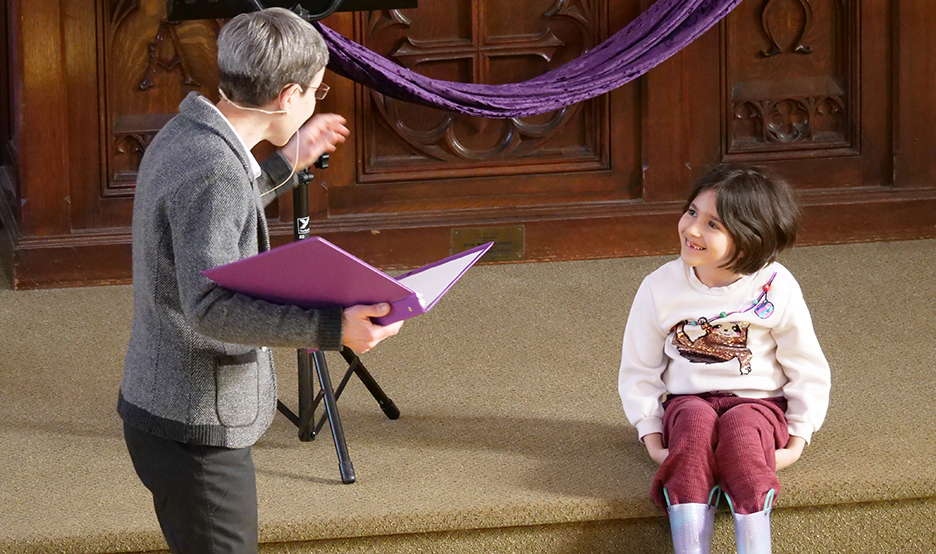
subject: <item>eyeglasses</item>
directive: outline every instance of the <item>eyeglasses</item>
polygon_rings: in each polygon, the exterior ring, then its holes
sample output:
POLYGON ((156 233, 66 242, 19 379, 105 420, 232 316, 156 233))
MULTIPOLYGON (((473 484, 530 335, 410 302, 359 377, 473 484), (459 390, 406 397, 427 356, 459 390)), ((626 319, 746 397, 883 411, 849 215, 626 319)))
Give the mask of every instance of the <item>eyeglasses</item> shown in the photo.
POLYGON ((316 88, 314 92, 314 96, 316 100, 323 100, 327 95, 330 89, 329 85, 328 85, 323 82, 316 88))

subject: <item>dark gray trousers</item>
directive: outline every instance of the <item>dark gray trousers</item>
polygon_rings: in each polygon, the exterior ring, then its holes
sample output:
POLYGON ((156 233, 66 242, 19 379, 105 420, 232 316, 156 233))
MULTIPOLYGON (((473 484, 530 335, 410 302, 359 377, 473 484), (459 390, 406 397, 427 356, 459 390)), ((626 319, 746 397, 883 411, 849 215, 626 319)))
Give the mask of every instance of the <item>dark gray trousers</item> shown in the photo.
POLYGON ((152 494, 157 518, 170 549, 175 554, 255 554, 258 550, 258 523, 255 472, 250 448, 231 449, 182 443, 155 436, 124 424, 124 436, 136 473, 152 494))

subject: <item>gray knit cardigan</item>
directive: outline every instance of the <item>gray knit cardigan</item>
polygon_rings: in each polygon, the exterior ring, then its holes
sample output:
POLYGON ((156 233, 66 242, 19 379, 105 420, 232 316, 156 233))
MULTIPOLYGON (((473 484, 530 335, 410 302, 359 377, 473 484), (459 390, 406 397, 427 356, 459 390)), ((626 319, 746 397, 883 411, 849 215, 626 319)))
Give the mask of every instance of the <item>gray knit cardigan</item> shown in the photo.
POLYGON ((291 166, 279 153, 263 163, 261 178, 253 179, 247 152, 222 115, 194 92, 180 104, 180 114, 167 123, 148 147, 140 166, 133 211, 132 238, 134 313, 117 408, 125 423, 157 436, 188 443, 238 448, 252 445, 269 426, 275 413, 277 390, 272 358, 268 348, 255 345, 339 349, 341 345, 341 309, 307 310, 256 300, 222 288, 203 276, 201 271, 269 250, 269 238, 263 208, 275 195, 260 195, 289 177, 291 166))

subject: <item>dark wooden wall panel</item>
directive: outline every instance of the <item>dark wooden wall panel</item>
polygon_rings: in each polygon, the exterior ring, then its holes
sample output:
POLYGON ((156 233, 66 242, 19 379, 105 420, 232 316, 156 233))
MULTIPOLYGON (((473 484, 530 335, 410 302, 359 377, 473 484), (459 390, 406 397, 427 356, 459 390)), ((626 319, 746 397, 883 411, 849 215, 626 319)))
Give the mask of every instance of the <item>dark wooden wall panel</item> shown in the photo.
MULTIPOLYGON (((329 188, 329 216, 395 211, 483 210, 506 205, 555 203, 586 199, 620 199, 626 197, 626 173, 635 162, 611 164, 611 127, 622 149, 633 151, 639 138, 639 116, 635 109, 637 88, 629 86, 632 102, 609 113, 608 98, 601 98, 549 114, 518 120, 494 120, 456 115, 391 99, 369 90, 361 90, 356 128, 358 155, 354 174, 329 188), (587 171, 590 179, 576 178, 587 171)), ((557 5, 547 1, 517 3, 491 8, 488 2, 461 0, 456 2, 428 4, 428 10, 373 12, 355 32, 373 50, 386 53, 404 65, 433 78, 491 83, 529 79, 576 57, 605 38, 607 5, 603 2, 584 3, 590 11, 549 10, 557 5)))
POLYGON ((10 69, 11 57, 10 39, 11 37, 10 24, 8 12, 9 6, 5 3, 0 10, 0 35, 2 39, 0 43, 0 166, 7 166, 12 164, 12 152, 10 148, 10 141, 12 137, 12 126, 13 116, 11 99, 12 89, 11 73, 10 69))
POLYGON ((13 61, 13 92, 18 118, 14 118, 20 209, 20 228, 23 236, 40 238, 70 234, 71 229, 69 198, 67 101, 65 92, 68 85, 62 60, 63 38, 62 33, 49 31, 62 29, 62 14, 59 0, 33 0, 27 5, 23 2, 12 2, 11 22, 14 27, 12 55, 13 61))
POLYGON ((895 108, 896 126, 894 150, 895 167, 894 184, 895 188, 932 188, 936 182, 936 108, 936 40, 936 10, 931 2, 901 0, 893 3, 894 17, 898 23, 894 28, 897 53, 894 79, 896 83, 898 99, 895 108))
POLYGON ((833 189, 884 184, 890 180, 890 118, 892 102, 891 76, 890 12, 885 3, 826 0, 819 2, 791 2, 772 0, 765 2, 744 2, 726 25, 725 58, 725 160, 761 163, 771 161, 801 189, 833 189))
POLYGON ((100 118, 104 104, 99 95, 101 89, 99 81, 101 70, 98 54, 100 43, 97 26, 88 24, 97 20, 98 3, 85 0, 64 0, 64 11, 71 16, 64 19, 62 55, 65 67, 68 92, 66 97, 67 137, 69 201, 71 212, 71 232, 92 228, 121 226, 125 223, 118 219, 105 218, 101 210, 99 189, 102 182, 100 118))
POLYGON ((12 36, 10 14, 11 7, 5 2, 0 9, 0 63, 0 277, 11 283, 13 278, 12 263, 15 241, 19 239, 17 199, 15 180, 16 169, 14 165, 15 158, 12 141, 13 135, 13 87, 11 66, 12 62, 12 36))
MULTIPOLYGON (((675 251, 674 229, 685 194, 693 182, 718 164, 749 163, 768 167, 789 179, 800 193, 806 215, 802 244, 936 237, 936 47, 936 4, 928 0, 746 0, 720 25, 640 79, 606 95, 559 112, 513 121, 465 117, 395 101, 329 73, 326 78, 334 90, 319 108, 346 115, 354 135, 310 189, 312 230, 382 268, 401 269, 435 260, 452 250, 454 231, 481 228, 520 228, 524 234, 521 262, 655 254, 675 251)), ((188 92, 196 90, 217 101, 216 35, 223 21, 168 23, 163 0, 5 0, 0 25, 6 32, 0 51, 0 113, 10 115, 1 122, 0 222, 17 244, 8 256, 18 288, 124 282, 130 277, 129 229, 137 165, 150 140, 188 92)), ((327 25, 429 77, 500 84, 529 78, 575 58, 631 21, 654 0, 526 0, 508 3, 492 0, 421 0, 419 9, 332 15, 327 25)), ((287 195, 267 211, 276 244, 291 240, 291 197, 287 195)))

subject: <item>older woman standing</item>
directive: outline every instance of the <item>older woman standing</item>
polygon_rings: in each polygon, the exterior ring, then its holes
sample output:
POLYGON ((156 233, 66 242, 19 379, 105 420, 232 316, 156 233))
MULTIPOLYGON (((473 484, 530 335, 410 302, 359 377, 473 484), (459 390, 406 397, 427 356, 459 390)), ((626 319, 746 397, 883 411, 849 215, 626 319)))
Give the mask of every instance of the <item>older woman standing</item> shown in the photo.
POLYGON ((141 161, 133 213, 133 268, 134 316, 118 403, 130 456, 141 480, 152 493, 157 517, 172 553, 257 552, 257 494, 251 448, 274 418, 277 392, 270 346, 340 349, 344 345, 362 353, 398 331, 403 322, 384 327, 372 324, 369 317, 387 314, 389 305, 309 310, 252 299, 218 286, 201 274, 205 270, 270 249, 264 206, 297 184, 296 172, 344 141, 349 132, 342 117, 331 113, 312 116, 316 103, 329 89, 322 81, 328 56, 323 39, 311 25, 288 10, 274 8, 237 16, 222 28, 218 41, 221 101, 216 105, 194 92, 180 104, 180 111, 153 140, 141 161), (283 149, 260 165, 250 150, 264 139, 283 149))

